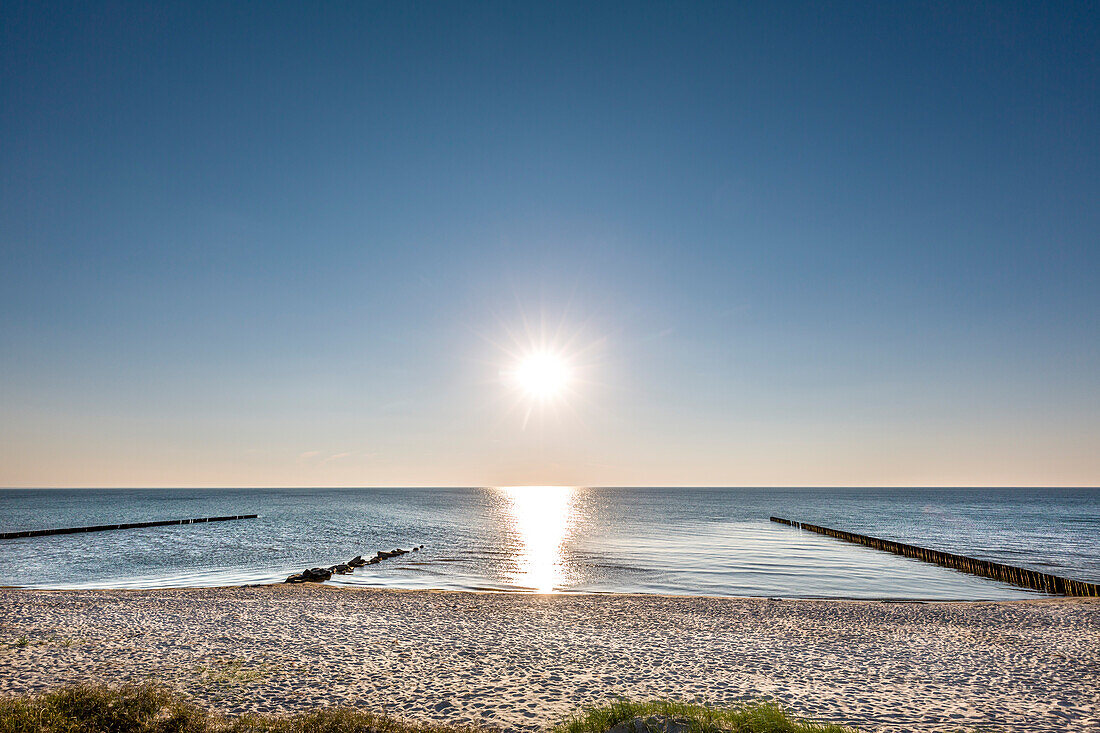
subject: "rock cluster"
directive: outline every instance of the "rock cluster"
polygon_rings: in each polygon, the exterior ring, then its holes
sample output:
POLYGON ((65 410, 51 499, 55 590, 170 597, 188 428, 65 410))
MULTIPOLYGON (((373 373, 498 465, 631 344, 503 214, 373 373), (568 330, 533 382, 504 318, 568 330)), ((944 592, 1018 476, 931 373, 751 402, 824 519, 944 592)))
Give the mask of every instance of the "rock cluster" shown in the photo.
POLYGON ((313 568, 304 570, 301 574, 293 575, 287 578, 286 583, 319 582, 323 582, 331 578, 332 571, 321 568, 313 568))
POLYGON ((388 551, 378 551, 375 556, 366 561, 360 554, 347 562, 324 568, 309 568, 298 574, 289 576, 284 583, 323 582, 329 580, 333 574, 351 574, 356 568, 379 563, 383 560, 422 550, 423 544, 408 550, 398 548, 388 551))

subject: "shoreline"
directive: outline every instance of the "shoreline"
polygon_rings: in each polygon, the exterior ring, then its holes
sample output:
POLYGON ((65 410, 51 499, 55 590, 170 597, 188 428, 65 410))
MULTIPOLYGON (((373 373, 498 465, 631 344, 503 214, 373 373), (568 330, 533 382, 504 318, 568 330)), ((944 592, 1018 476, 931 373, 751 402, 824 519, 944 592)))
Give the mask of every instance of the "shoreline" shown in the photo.
POLYGON ((202 704, 222 712, 294 712, 332 705, 361 707, 417 720, 494 726, 509 730, 536 730, 585 706, 615 697, 697 699, 720 705, 758 699, 775 699, 801 716, 860 726, 868 731, 951 730, 975 725, 1036 732, 1100 728, 1100 692, 1092 691, 1100 659, 1100 600, 1053 597, 1005 601, 899 602, 630 594, 541 594, 517 592, 387 589, 277 584, 245 587, 91 590, 0 589, 0 695, 41 691, 81 681, 116 683, 151 679, 179 689, 202 704))
MULTIPOLYGON (((654 593, 623 591, 561 590, 547 592, 512 589, 491 589, 412 588, 348 584, 310 583, 305 586, 341 591, 361 592, 424 593, 494 595, 582 597, 586 596, 605 597, 692 599, 775 601, 837 602, 903 604, 1014 604, 1059 601, 1095 603, 1100 604, 1100 599, 1083 596, 1073 596, 1035 592, 1033 598, 999 599, 938 599, 887 597, 821 596, 753 596, 676 593, 654 593)), ((219 591, 256 588, 273 588, 289 585, 281 581, 267 583, 253 583, 206 586, 154 586, 138 588, 114 587, 86 587, 42 588, 0 585, 0 591, 14 591, 30 593, 76 593, 81 592, 114 593, 141 593, 187 591, 219 591)))

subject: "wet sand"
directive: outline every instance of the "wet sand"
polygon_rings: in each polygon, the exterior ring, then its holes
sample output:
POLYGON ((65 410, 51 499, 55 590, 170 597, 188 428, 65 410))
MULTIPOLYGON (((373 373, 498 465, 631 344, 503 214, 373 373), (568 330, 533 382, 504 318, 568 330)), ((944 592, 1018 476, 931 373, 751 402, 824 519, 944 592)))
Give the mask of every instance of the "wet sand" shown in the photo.
POLYGON ((376 590, 281 585, 261 587, 127 591, 34 591, 0 588, 0 694, 18 694, 86 681, 114 683, 150 679, 174 685, 207 706, 223 711, 297 711, 332 705, 364 707, 414 719, 469 723, 507 730, 539 730, 582 706, 624 695, 634 698, 670 697, 719 704, 762 698, 775 699, 802 715, 881 731, 948 730, 977 725, 1015 731, 1100 731, 1100 601, 1054 599, 993 603, 902 603, 612 595, 556 595, 376 590))

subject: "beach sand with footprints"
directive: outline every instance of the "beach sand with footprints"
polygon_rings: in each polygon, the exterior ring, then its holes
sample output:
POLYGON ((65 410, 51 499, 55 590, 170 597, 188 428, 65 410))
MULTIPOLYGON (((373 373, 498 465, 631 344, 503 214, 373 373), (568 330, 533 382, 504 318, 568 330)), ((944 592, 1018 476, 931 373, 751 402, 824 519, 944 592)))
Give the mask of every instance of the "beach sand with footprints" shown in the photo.
POLYGON ((74 591, 0 590, 0 693, 19 694, 83 682, 159 681, 177 687, 205 705, 224 712, 309 710, 321 706, 359 706, 419 720, 462 722, 508 730, 539 730, 583 706, 619 697, 695 699, 718 705, 762 697, 779 701, 801 715, 883 731, 950 730, 968 726, 993 726, 1012 731, 1100 730, 1100 602, 1059 598, 997 603, 904 603, 619 595, 552 595, 347 589, 307 584, 209 589, 74 591))

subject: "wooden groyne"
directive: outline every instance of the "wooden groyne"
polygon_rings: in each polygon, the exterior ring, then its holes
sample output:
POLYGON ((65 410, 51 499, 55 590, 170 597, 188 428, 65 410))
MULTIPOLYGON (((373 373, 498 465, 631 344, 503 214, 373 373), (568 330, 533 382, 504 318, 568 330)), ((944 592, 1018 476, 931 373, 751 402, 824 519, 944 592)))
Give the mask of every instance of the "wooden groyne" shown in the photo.
POLYGON ((143 522, 54 529, 32 530, 0 533, 0 539, 9 539, 103 531, 163 526, 194 524, 257 518, 258 514, 249 514, 245 515, 238 515, 202 518, 143 522))
POLYGON ((1051 594, 1071 596, 1100 597, 1100 585, 1066 578, 1026 569, 858 534, 772 516, 771 521, 899 555, 916 559, 976 575, 1051 594))

